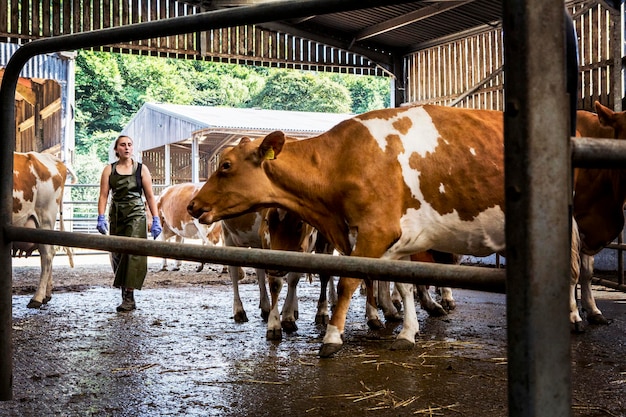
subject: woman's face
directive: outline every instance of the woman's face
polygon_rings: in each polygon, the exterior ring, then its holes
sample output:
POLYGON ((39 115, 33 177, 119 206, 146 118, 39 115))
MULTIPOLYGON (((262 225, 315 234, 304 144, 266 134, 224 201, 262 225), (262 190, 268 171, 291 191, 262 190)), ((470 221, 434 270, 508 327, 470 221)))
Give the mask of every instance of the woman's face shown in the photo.
POLYGON ((131 158, 133 151, 133 144, 132 140, 128 137, 122 137, 117 140, 115 150, 119 158, 131 158))

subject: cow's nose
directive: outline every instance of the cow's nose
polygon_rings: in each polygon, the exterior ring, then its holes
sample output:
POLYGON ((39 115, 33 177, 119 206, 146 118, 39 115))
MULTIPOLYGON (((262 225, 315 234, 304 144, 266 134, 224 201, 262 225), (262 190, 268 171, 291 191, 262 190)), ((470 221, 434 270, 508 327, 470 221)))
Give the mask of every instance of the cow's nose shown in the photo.
POLYGON ((195 217, 194 213, 195 209, 195 205, 193 199, 192 202, 191 200, 187 206, 187 210, 189 214, 195 217))

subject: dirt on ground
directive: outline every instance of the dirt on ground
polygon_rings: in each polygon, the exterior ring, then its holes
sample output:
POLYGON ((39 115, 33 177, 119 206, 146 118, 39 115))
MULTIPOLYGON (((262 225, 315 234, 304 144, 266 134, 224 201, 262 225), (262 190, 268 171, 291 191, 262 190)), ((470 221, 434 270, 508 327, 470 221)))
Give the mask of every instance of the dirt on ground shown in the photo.
MULTIPOLYGON (((458 308, 445 317, 431 317, 419 309, 420 334, 412 351, 393 351, 389 349, 402 323, 387 322, 385 330, 371 331, 364 321, 364 296, 355 293, 347 319, 345 346, 335 357, 320 360, 318 353, 325 327, 315 324, 315 310, 320 282, 303 279, 300 284, 298 330, 277 341, 266 340, 266 324, 259 315, 257 282, 253 269, 247 269, 240 291, 250 322, 234 323, 232 312, 232 285, 221 265, 205 264, 202 272, 195 271, 199 265, 184 261, 180 271, 172 271, 174 261, 169 262, 169 271, 161 271, 161 259, 149 258, 149 272, 143 289, 136 294, 138 309, 130 313, 115 313, 121 294, 111 286, 114 279, 107 254, 77 254, 74 268, 69 268, 67 256, 55 257, 53 299, 39 311, 25 308, 36 287, 39 274, 38 258, 13 260, 14 400, 0 403, 0 415, 15 416, 342 416, 467 416, 498 417, 507 415, 507 328, 505 295, 454 289, 458 308)), ((626 416, 626 294, 594 286, 599 306, 612 321, 610 326, 590 327, 584 334, 572 336, 572 417, 626 416)))

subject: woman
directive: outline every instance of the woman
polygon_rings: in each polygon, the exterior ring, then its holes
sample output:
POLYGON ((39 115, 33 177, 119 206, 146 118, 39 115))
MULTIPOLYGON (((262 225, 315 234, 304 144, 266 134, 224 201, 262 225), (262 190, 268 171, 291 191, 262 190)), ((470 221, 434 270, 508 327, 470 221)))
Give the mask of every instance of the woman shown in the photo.
MULTIPOLYGON (((151 175, 149 169, 144 165, 132 159, 133 151, 133 140, 129 137, 121 134, 114 143, 114 150, 118 161, 105 167, 101 176, 98 206, 98 217, 97 228, 100 233, 106 234, 108 230, 108 224, 104 216, 110 191, 112 195, 109 211, 109 219, 111 226, 111 235, 143 238, 147 238, 146 215, 145 207, 142 197, 142 190, 151 213, 157 213, 157 206, 153 192, 151 175)), ((114 286, 122 289, 122 302, 117 308, 117 312, 127 312, 135 309, 134 290, 141 289, 147 272, 147 256, 113 253, 112 257, 115 274, 114 286)), ((154 215, 150 233, 155 239, 161 232, 160 218, 154 215)))

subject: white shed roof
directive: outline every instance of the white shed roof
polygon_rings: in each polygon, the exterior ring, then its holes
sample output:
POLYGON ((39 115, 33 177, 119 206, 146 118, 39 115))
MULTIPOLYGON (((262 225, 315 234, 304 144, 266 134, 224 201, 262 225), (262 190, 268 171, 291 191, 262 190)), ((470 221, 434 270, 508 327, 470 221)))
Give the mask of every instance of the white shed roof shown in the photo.
POLYGON ((287 132, 310 133, 310 137, 325 132, 340 122, 353 116, 349 114, 306 112, 241 108, 217 107, 168 104, 145 103, 121 133, 133 138, 136 151, 140 152, 160 147, 167 144, 177 143, 191 138, 193 132, 202 129, 210 128, 247 131, 252 130, 280 130, 287 132))

